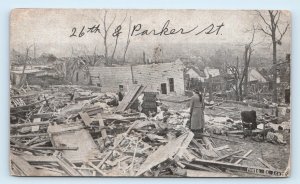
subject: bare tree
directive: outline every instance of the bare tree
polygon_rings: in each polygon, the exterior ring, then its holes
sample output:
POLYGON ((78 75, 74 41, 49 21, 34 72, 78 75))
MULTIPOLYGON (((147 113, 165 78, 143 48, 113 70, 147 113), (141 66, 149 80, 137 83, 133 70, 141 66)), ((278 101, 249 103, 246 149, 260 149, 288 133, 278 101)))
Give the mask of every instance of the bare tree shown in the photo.
POLYGON ((239 60, 237 56, 237 65, 235 66, 230 65, 228 66, 227 67, 232 75, 233 75, 234 79, 234 85, 230 87, 234 90, 237 102, 238 101, 240 101, 239 82, 240 76, 239 72, 238 65, 239 60))
POLYGON ((130 36, 132 21, 131 17, 130 15, 129 22, 128 31, 126 44, 125 47, 123 57, 123 65, 126 61, 126 56, 130 42, 130 36))
POLYGON ((19 85, 18 83, 18 88, 21 88, 23 85, 25 81, 25 75, 26 77, 25 72, 26 68, 29 61, 29 53, 30 49, 32 46, 32 45, 26 48, 25 58, 23 64, 22 74, 21 77, 19 85))
POLYGON ((276 11, 272 10, 268 10, 268 15, 262 15, 264 14, 260 11, 256 11, 258 15, 262 21, 264 25, 258 24, 258 28, 257 29, 262 32, 266 35, 271 37, 273 49, 273 67, 275 67, 273 71, 273 82, 272 80, 273 86, 273 93, 272 98, 273 102, 277 103, 278 99, 277 98, 277 81, 276 83, 277 77, 277 69, 276 71, 277 65, 277 44, 281 46, 281 41, 287 30, 289 26, 288 22, 283 28, 279 26, 279 22, 281 17, 281 11, 277 10, 276 11))
POLYGON ((234 86, 232 86, 232 88, 235 92, 237 102, 238 101, 243 101, 245 95, 246 96, 248 92, 248 72, 251 59, 251 56, 254 50, 252 48, 253 43, 255 35, 255 29, 253 29, 252 38, 250 42, 245 45, 244 58, 244 66, 243 71, 244 72, 240 73, 239 68, 239 60, 238 56, 237 59, 236 66, 228 65, 230 66, 226 66, 233 75, 234 79, 234 86))
MULTIPOLYGON (((244 58, 244 69, 241 81, 242 82, 244 83, 244 94, 241 94, 241 100, 243 100, 243 96, 247 96, 248 92, 248 75, 249 67, 251 59, 251 56, 254 50, 252 49, 252 45, 254 40, 255 34, 255 29, 254 29, 253 30, 252 37, 251 41, 247 44, 245 45, 244 58)), ((241 84, 240 87, 241 88, 241 84)), ((239 89, 241 90, 243 89, 239 89)), ((253 27, 254 28, 254 25, 253 27)))
MULTIPOLYGON (((115 37, 115 43, 113 51, 111 57, 112 60, 114 60, 114 57, 118 42, 118 41, 120 34, 117 34, 115 37)), ((121 29, 123 24, 127 17, 127 12, 126 15, 118 27, 120 28, 118 29, 121 29)))
POLYGON ((107 25, 107 19, 106 21, 107 15, 107 11, 105 11, 104 16, 102 20, 103 26, 103 33, 100 32, 100 33, 103 38, 104 46, 104 50, 105 48, 104 54, 106 65, 111 65, 110 61, 109 63, 108 52, 108 46, 107 41, 108 33, 110 29, 116 18, 116 15, 114 15, 114 17, 112 21, 107 25))

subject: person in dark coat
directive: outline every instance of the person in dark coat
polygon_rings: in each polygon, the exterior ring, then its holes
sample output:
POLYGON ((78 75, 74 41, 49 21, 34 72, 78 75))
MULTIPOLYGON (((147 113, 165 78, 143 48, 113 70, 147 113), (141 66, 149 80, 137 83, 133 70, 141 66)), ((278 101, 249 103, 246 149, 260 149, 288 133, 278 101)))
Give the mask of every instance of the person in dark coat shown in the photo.
POLYGON ((196 132, 203 133, 204 125, 204 105, 203 101, 202 96, 199 91, 200 90, 193 90, 193 95, 191 99, 190 106, 190 129, 194 132, 196 132))

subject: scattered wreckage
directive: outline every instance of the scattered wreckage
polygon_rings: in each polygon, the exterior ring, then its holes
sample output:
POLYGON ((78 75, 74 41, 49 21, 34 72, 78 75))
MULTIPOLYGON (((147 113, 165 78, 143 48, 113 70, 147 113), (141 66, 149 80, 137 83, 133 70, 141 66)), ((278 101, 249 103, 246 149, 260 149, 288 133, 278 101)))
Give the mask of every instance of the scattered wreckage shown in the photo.
MULTIPOLYGON (((242 121, 235 121, 228 117, 215 117, 205 114, 208 127, 205 133, 196 135, 187 128, 189 117, 188 109, 180 111, 169 110, 162 105, 158 107, 156 113, 152 103, 157 99, 152 92, 145 95, 145 104, 136 104, 146 87, 138 84, 129 91, 121 102, 116 102, 116 95, 112 93, 99 93, 80 86, 57 85, 45 90, 31 87, 30 89, 11 89, 11 95, 10 156, 11 174, 18 176, 131 176, 158 177, 225 177, 256 176, 283 177, 288 176, 288 171, 279 170, 275 168, 262 158, 257 158, 260 164, 256 165, 248 165, 243 163, 254 150, 234 150, 225 143, 244 144, 242 140, 229 135, 243 134, 242 121), (223 141, 223 146, 218 146, 214 140, 223 141), (144 111, 132 110, 137 108, 144 107, 144 111)), ((221 107, 219 103, 209 104, 208 109, 218 108, 229 114, 236 111, 235 107, 221 107)), ((262 130, 265 131, 269 125, 274 126, 272 117, 265 117, 262 130)), ((272 136, 267 133, 266 137, 276 137, 276 133, 271 132, 272 136)), ((283 140, 276 139, 283 144, 283 140)), ((255 133, 255 129, 250 133, 255 133)))

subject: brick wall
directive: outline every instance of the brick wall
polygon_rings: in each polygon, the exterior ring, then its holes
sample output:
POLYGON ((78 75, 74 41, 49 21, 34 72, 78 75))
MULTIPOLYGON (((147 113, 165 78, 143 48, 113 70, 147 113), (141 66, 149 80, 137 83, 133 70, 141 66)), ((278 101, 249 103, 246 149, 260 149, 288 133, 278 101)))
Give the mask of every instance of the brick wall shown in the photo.
POLYGON ((133 83, 134 80, 137 84, 141 84, 147 86, 146 91, 152 91, 161 93, 161 84, 166 82, 167 90, 167 94, 170 94, 170 89, 169 78, 173 78, 174 82, 174 93, 184 95, 184 77, 183 73, 184 65, 179 61, 175 61, 177 62, 156 64, 144 65, 117 67, 90 67, 90 69, 92 84, 95 85, 100 84, 103 92, 114 92, 118 91, 119 85, 123 85, 125 90, 128 90, 133 83))

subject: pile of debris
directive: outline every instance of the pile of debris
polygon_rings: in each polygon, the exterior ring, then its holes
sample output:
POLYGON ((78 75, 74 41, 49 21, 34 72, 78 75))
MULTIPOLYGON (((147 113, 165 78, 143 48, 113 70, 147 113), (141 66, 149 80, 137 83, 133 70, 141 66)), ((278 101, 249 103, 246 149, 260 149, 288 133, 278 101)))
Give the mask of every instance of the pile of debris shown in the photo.
MULTIPOLYGON (((189 113, 188 109, 179 112, 169 110, 160 106, 154 114, 146 115, 130 108, 144 91, 145 86, 137 85, 129 91, 121 102, 116 103, 117 95, 112 93, 101 93, 83 89, 78 86, 54 86, 46 90, 19 91, 11 95, 11 123, 10 127, 11 173, 18 176, 130 176, 161 177, 238 177, 242 173, 247 173, 247 176, 258 175, 274 177, 286 176, 286 172, 274 168, 264 160, 258 157, 262 165, 246 165, 241 163, 251 154, 252 150, 247 151, 241 150, 232 150, 229 145, 217 146, 213 140, 217 139, 241 144, 241 142, 232 140, 227 137, 214 135, 213 132, 196 135, 188 129, 189 113)), ((151 111, 154 104, 148 103, 147 112, 151 111)), ((217 124, 215 120, 207 118, 208 122, 217 124)), ((234 123, 226 120, 231 128, 234 123)), ((154 99, 152 93, 149 98, 154 99)))

